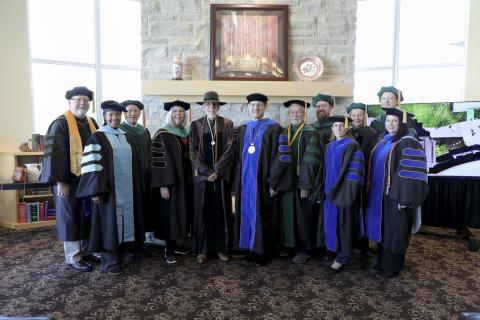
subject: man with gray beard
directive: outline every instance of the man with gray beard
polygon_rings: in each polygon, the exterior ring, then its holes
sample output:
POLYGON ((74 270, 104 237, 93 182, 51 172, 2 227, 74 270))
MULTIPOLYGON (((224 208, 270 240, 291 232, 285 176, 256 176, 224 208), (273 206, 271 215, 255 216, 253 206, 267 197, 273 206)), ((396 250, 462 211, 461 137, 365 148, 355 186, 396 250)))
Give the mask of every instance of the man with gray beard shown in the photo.
POLYGON ((67 91, 65 96, 69 105, 69 109, 50 124, 45 139, 45 151, 43 159, 43 168, 40 181, 53 184, 53 194, 56 211, 56 224, 58 240, 63 241, 66 262, 70 267, 79 272, 92 271, 92 266, 83 260, 83 256, 87 253, 89 230, 84 212, 87 204, 75 197, 81 171, 81 164, 84 146, 91 134, 97 130, 98 126, 95 120, 86 115, 93 97, 93 92, 85 87, 76 87, 67 91))

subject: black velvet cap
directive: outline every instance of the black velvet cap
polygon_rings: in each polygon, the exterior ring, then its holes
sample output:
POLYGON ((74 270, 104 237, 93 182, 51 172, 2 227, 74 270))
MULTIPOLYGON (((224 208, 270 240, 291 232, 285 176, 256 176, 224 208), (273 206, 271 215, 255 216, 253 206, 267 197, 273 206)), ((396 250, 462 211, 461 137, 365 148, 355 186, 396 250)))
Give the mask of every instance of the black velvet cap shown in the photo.
POLYGON ((259 101, 265 103, 267 103, 268 99, 269 98, 265 95, 260 93, 253 93, 249 95, 246 98, 249 104, 252 101, 259 101))
POLYGON ((288 108, 289 107, 293 104, 297 104, 302 106, 305 107, 305 102, 306 104, 306 108, 308 108, 310 107, 310 103, 300 100, 289 100, 284 103, 284 107, 288 108))
POLYGON ((348 119, 348 123, 351 123, 352 121, 352 119, 346 115, 334 115, 336 116, 331 116, 328 118, 332 125, 336 122, 340 122, 344 123, 346 118, 348 119))
POLYGON ((103 102, 102 101, 101 106, 100 106, 104 113, 109 111, 113 111, 126 112, 126 109, 122 105, 117 102, 113 100, 107 100, 103 102))
POLYGON ((65 98, 68 100, 75 96, 80 96, 80 95, 88 97, 90 101, 93 100, 93 91, 89 90, 87 87, 81 86, 77 86, 79 87, 74 87, 73 89, 66 91, 65 98))
POLYGON ((126 100, 121 103, 122 106, 126 108, 127 106, 131 105, 135 105, 141 110, 145 109, 144 108, 144 104, 141 102, 137 100, 126 100))
POLYGON ((403 117, 405 113, 408 118, 412 118, 414 115, 398 108, 382 108, 385 112, 386 116, 391 115, 398 117, 400 121, 404 122, 403 119, 407 119, 403 117))
POLYGON ((333 106, 335 104, 334 99, 331 95, 325 95, 320 93, 313 97, 312 98, 312 104, 315 108, 318 101, 325 101, 329 103, 329 104, 333 106))
POLYGON ((168 111, 175 106, 177 106, 181 107, 185 110, 189 110, 190 108, 190 104, 183 101, 177 100, 170 102, 165 102, 164 105, 164 110, 168 111))
POLYGON ((396 97, 398 100, 398 95, 400 91, 400 101, 402 101, 404 100, 403 95, 403 93, 398 89, 392 86, 387 86, 389 87, 381 87, 380 91, 377 94, 380 100, 384 92, 389 92, 393 93, 396 97))
POLYGON ((366 105, 362 103, 353 103, 348 107, 347 108, 346 110, 348 114, 349 113, 353 110, 356 109, 360 109, 364 111, 366 110, 366 105))

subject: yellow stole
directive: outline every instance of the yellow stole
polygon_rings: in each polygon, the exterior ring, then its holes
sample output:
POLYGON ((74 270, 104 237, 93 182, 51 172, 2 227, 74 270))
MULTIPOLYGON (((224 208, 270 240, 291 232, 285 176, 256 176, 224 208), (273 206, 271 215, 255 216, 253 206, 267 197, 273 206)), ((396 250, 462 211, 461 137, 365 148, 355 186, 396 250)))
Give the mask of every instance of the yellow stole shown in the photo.
MULTIPOLYGON (((65 115, 67 121, 69 133, 70 157, 70 169, 71 173, 78 177, 80 176, 81 172, 81 162, 83 154, 82 141, 78 129, 77 123, 75 118, 72 112, 69 110, 63 114, 65 115)), ((89 116, 86 116, 89 127, 91 134, 97 130, 92 120, 89 116)))

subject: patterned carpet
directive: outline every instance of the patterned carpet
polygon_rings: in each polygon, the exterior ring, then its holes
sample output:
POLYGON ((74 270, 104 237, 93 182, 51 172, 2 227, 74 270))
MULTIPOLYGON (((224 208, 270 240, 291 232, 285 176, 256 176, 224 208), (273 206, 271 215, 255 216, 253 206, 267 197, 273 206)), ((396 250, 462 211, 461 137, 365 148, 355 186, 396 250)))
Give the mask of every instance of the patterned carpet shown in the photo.
POLYGON ((264 267, 251 266, 238 259, 225 264, 217 260, 199 266, 193 256, 181 257, 177 266, 166 266, 158 252, 133 264, 129 270, 119 275, 100 274, 97 267, 93 272, 80 274, 68 268, 64 262, 62 245, 56 240, 54 229, 46 228, 30 231, 14 231, 0 228, 0 316, 48 316, 59 319, 256 319, 455 319, 462 310, 480 310, 480 252, 469 252, 460 238, 419 235, 413 237, 407 260, 407 268, 398 278, 379 280, 366 271, 375 258, 357 259, 344 273, 331 275, 317 257, 302 265, 294 265, 288 260, 277 260, 264 267))

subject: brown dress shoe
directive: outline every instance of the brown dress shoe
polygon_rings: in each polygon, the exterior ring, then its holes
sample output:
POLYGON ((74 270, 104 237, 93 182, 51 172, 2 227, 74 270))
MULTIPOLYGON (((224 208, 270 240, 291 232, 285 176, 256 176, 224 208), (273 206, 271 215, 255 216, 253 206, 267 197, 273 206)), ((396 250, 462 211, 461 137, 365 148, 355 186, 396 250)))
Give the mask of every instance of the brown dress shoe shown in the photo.
POLYGON ((230 260, 230 256, 226 254, 222 253, 218 253, 219 259, 224 262, 228 262, 230 260))
POLYGON ((208 260, 207 256, 202 254, 199 254, 197 257, 197 261, 199 264, 203 264, 207 262, 208 260))

